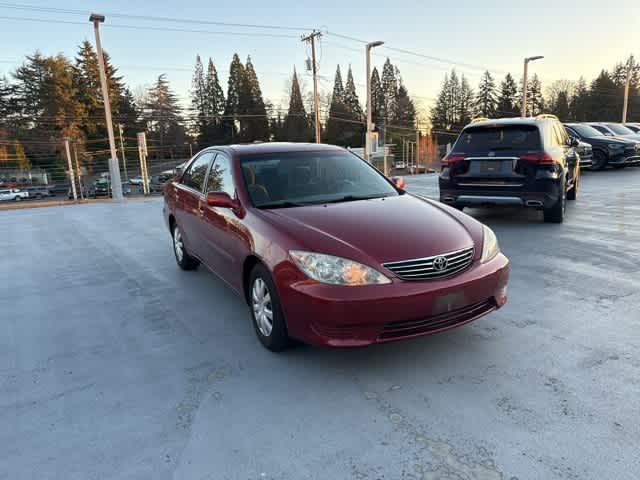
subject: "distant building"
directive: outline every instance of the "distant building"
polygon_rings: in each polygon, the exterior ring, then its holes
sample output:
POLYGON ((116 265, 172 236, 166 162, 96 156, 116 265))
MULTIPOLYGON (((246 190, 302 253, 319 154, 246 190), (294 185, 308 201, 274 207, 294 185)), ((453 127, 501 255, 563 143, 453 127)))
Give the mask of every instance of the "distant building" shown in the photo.
POLYGON ((50 179, 50 178, 46 170, 40 168, 26 169, 4 168, 0 166, 0 183, 16 183, 20 185, 27 184, 48 184, 50 179))

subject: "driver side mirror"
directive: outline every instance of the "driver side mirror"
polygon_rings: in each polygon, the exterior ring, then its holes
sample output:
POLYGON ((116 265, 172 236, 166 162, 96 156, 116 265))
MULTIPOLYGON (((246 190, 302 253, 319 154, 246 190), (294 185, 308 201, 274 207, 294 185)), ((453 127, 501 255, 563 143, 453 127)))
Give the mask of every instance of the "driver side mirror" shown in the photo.
POLYGON ((574 137, 569 137, 569 146, 573 148, 574 148, 578 147, 580 142, 578 138, 574 137))
POLYGON ((230 209, 234 209, 238 207, 237 201, 231 198, 227 193, 223 192, 209 192, 206 196, 206 202, 207 206, 212 207, 226 208, 230 209))
POLYGON ((402 190, 404 189, 406 185, 403 177, 401 176, 395 176, 391 178, 391 180, 398 189, 402 190))

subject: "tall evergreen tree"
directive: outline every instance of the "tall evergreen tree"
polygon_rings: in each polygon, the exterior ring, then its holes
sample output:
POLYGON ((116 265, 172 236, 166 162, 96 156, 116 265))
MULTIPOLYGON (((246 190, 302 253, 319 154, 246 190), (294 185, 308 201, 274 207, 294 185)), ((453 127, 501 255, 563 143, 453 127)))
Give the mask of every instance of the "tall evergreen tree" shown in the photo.
POLYGON ((279 134, 275 139, 292 142, 311 142, 314 136, 312 125, 307 115, 304 104, 296 71, 294 68, 292 80, 288 112, 281 124, 279 134))
POLYGON ((345 88, 344 97, 344 102, 348 118, 353 122, 343 125, 347 131, 346 137, 346 145, 353 147, 359 147, 363 145, 366 128, 365 127, 364 113, 362 108, 356 91, 356 87, 351 66, 349 66, 345 88))
POLYGON ((473 117, 474 99, 474 93, 468 82, 468 81, 463 74, 460 81, 460 87, 458 99, 457 118, 457 123, 461 126, 465 126, 470 123, 473 117))
POLYGON ((496 86, 493 78, 489 71, 485 71, 481 78, 476 96, 475 109, 476 114, 483 117, 492 118, 496 117, 497 101, 496 86))
POLYGON ((336 71, 332 96, 326 130, 326 141, 331 144, 340 145, 347 145, 349 135, 347 134, 349 126, 353 125, 352 121, 349 117, 348 108, 345 103, 345 91, 342 79, 339 64, 336 71))
POLYGON ((203 146, 224 143, 225 139, 223 116, 225 109, 225 99, 223 91, 218 78, 217 70, 211 58, 209 59, 205 81, 205 99, 206 103, 205 110, 207 114, 207 119, 206 128, 203 132, 200 140, 203 146))
POLYGON ((242 80, 240 94, 240 106, 241 114, 245 116, 241 123, 242 127, 239 135, 241 140, 247 142, 268 140, 269 136, 269 127, 267 114, 258 78, 250 57, 248 57, 246 63, 242 80))
POLYGON ((588 110, 589 94, 585 78, 581 76, 576 83, 570 102, 570 117, 572 120, 581 122, 588 120, 588 110))
POLYGON ((414 104, 408 93, 406 87, 400 82, 395 103, 395 109, 394 116, 392 121, 393 125, 408 128, 415 128, 416 116, 416 112, 414 104))
POLYGON ((497 116, 504 117, 519 116, 520 110, 518 103, 519 98, 518 93, 518 86, 510 73, 507 73, 500 87, 500 92, 497 99, 497 116))
POLYGON ((372 116, 372 122, 378 125, 383 122, 384 114, 384 93, 382 87, 382 85, 377 67, 374 67, 371 74, 371 84, 370 82, 371 90, 372 116))
POLYGON ((224 129, 227 142, 233 142, 238 140, 238 126, 241 126, 242 121, 239 117, 242 112, 241 97, 245 74, 245 69, 237 53, 233 57, 229 71, 227 94, 224 115, 224 129))
POLYGON ((434 107, 432 106, 430 118, 433 128, 442 130, 447 129, 450 124, 450 106, 448 100, 449 84, 450 82, 448 73, 446 73, 434 107))
POLYGON ((173 157, 175 152, 175 147, 186 140, 186 136, 181 117, 181 110, 177 98, 170 87, 165 74, 161 74, 157 79, 154 85, 148 89, 146 102, 144 106, 144 116, 151 138, 157 141, 161 149, 164 148, 163 153, 163 157, 173 157))
POLYGON ((207 92, 204 74, 204 68, 201 60, 200 55, 196 55, 196 60, 191 87, 191 110, 193 115, 192 128, 195 135, 196 139, 200 146, 204 146, 203 138, 211 120, 209 113, 207 92))
POLYGON ((544 112, 544 101, 541 82, 537 74, 534 74, 532 78, 528 81, 527 88, 527 114, 530 116, 536 116, 544 112))
POLYGON ((596 79, 593 80, 590 86, 587 105, 587 117, 594 118, 600 121, 619 121, 620 112, 622 111, 623 101, 623 94, 622 87, 618 86, 608 71, 603 69, 596 79))
POLYGON ((393 113, 396 109, 396 100, 398 92, 398 82, 395 69, 388 57, 383 65, 381 82, 382 84, 382 90, 384 97, 383 111, 382 113, 386 124, 393 117, 393 113))

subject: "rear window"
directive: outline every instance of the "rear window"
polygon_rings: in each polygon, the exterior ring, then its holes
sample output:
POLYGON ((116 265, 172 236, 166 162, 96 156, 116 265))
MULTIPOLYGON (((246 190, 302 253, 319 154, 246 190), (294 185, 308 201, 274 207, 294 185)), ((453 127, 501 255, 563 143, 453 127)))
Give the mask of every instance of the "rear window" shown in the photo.
POLYGON ((530 150, 541 150, 541 145, 540 132, 536 126, 532 125, 507 125, 503 126, 481 127, 472 127, 468 128, 461 134, 454 147, 452 152, 465 154, 484 153, 491 151, 530 150))

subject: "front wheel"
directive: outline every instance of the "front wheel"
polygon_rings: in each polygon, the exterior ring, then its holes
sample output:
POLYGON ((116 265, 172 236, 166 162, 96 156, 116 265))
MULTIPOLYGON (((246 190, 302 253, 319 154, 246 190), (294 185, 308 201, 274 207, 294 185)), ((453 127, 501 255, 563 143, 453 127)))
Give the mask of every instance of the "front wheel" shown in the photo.
POLYGON ((19 196, 17 196, 13 199, 17 202, 19 202, 23 199, 19 196))
POLYGON ((291 344, 287 331, 286 323, 275 285, 269 272, 263 265, 257 264, 250 275, 249 292, 249 299, 254 326, 257 336, 264 347, 271 351, 278 352, 287 349, 291 344))
POLYGON ((195 270, 199 266, 200 262, 196 259, 188 254, 185 248, 181 230, 177 225, 174 225, 172 233, 174 252, 177 264, 181 269, 189 271, 190 270, 195 270))
POLYGON ((607 156, 603 151, 599 150, 594 150, 593 155, 593 160, 591 168, 593 170, 603 170, 606 166, 608 162, 607 156))

